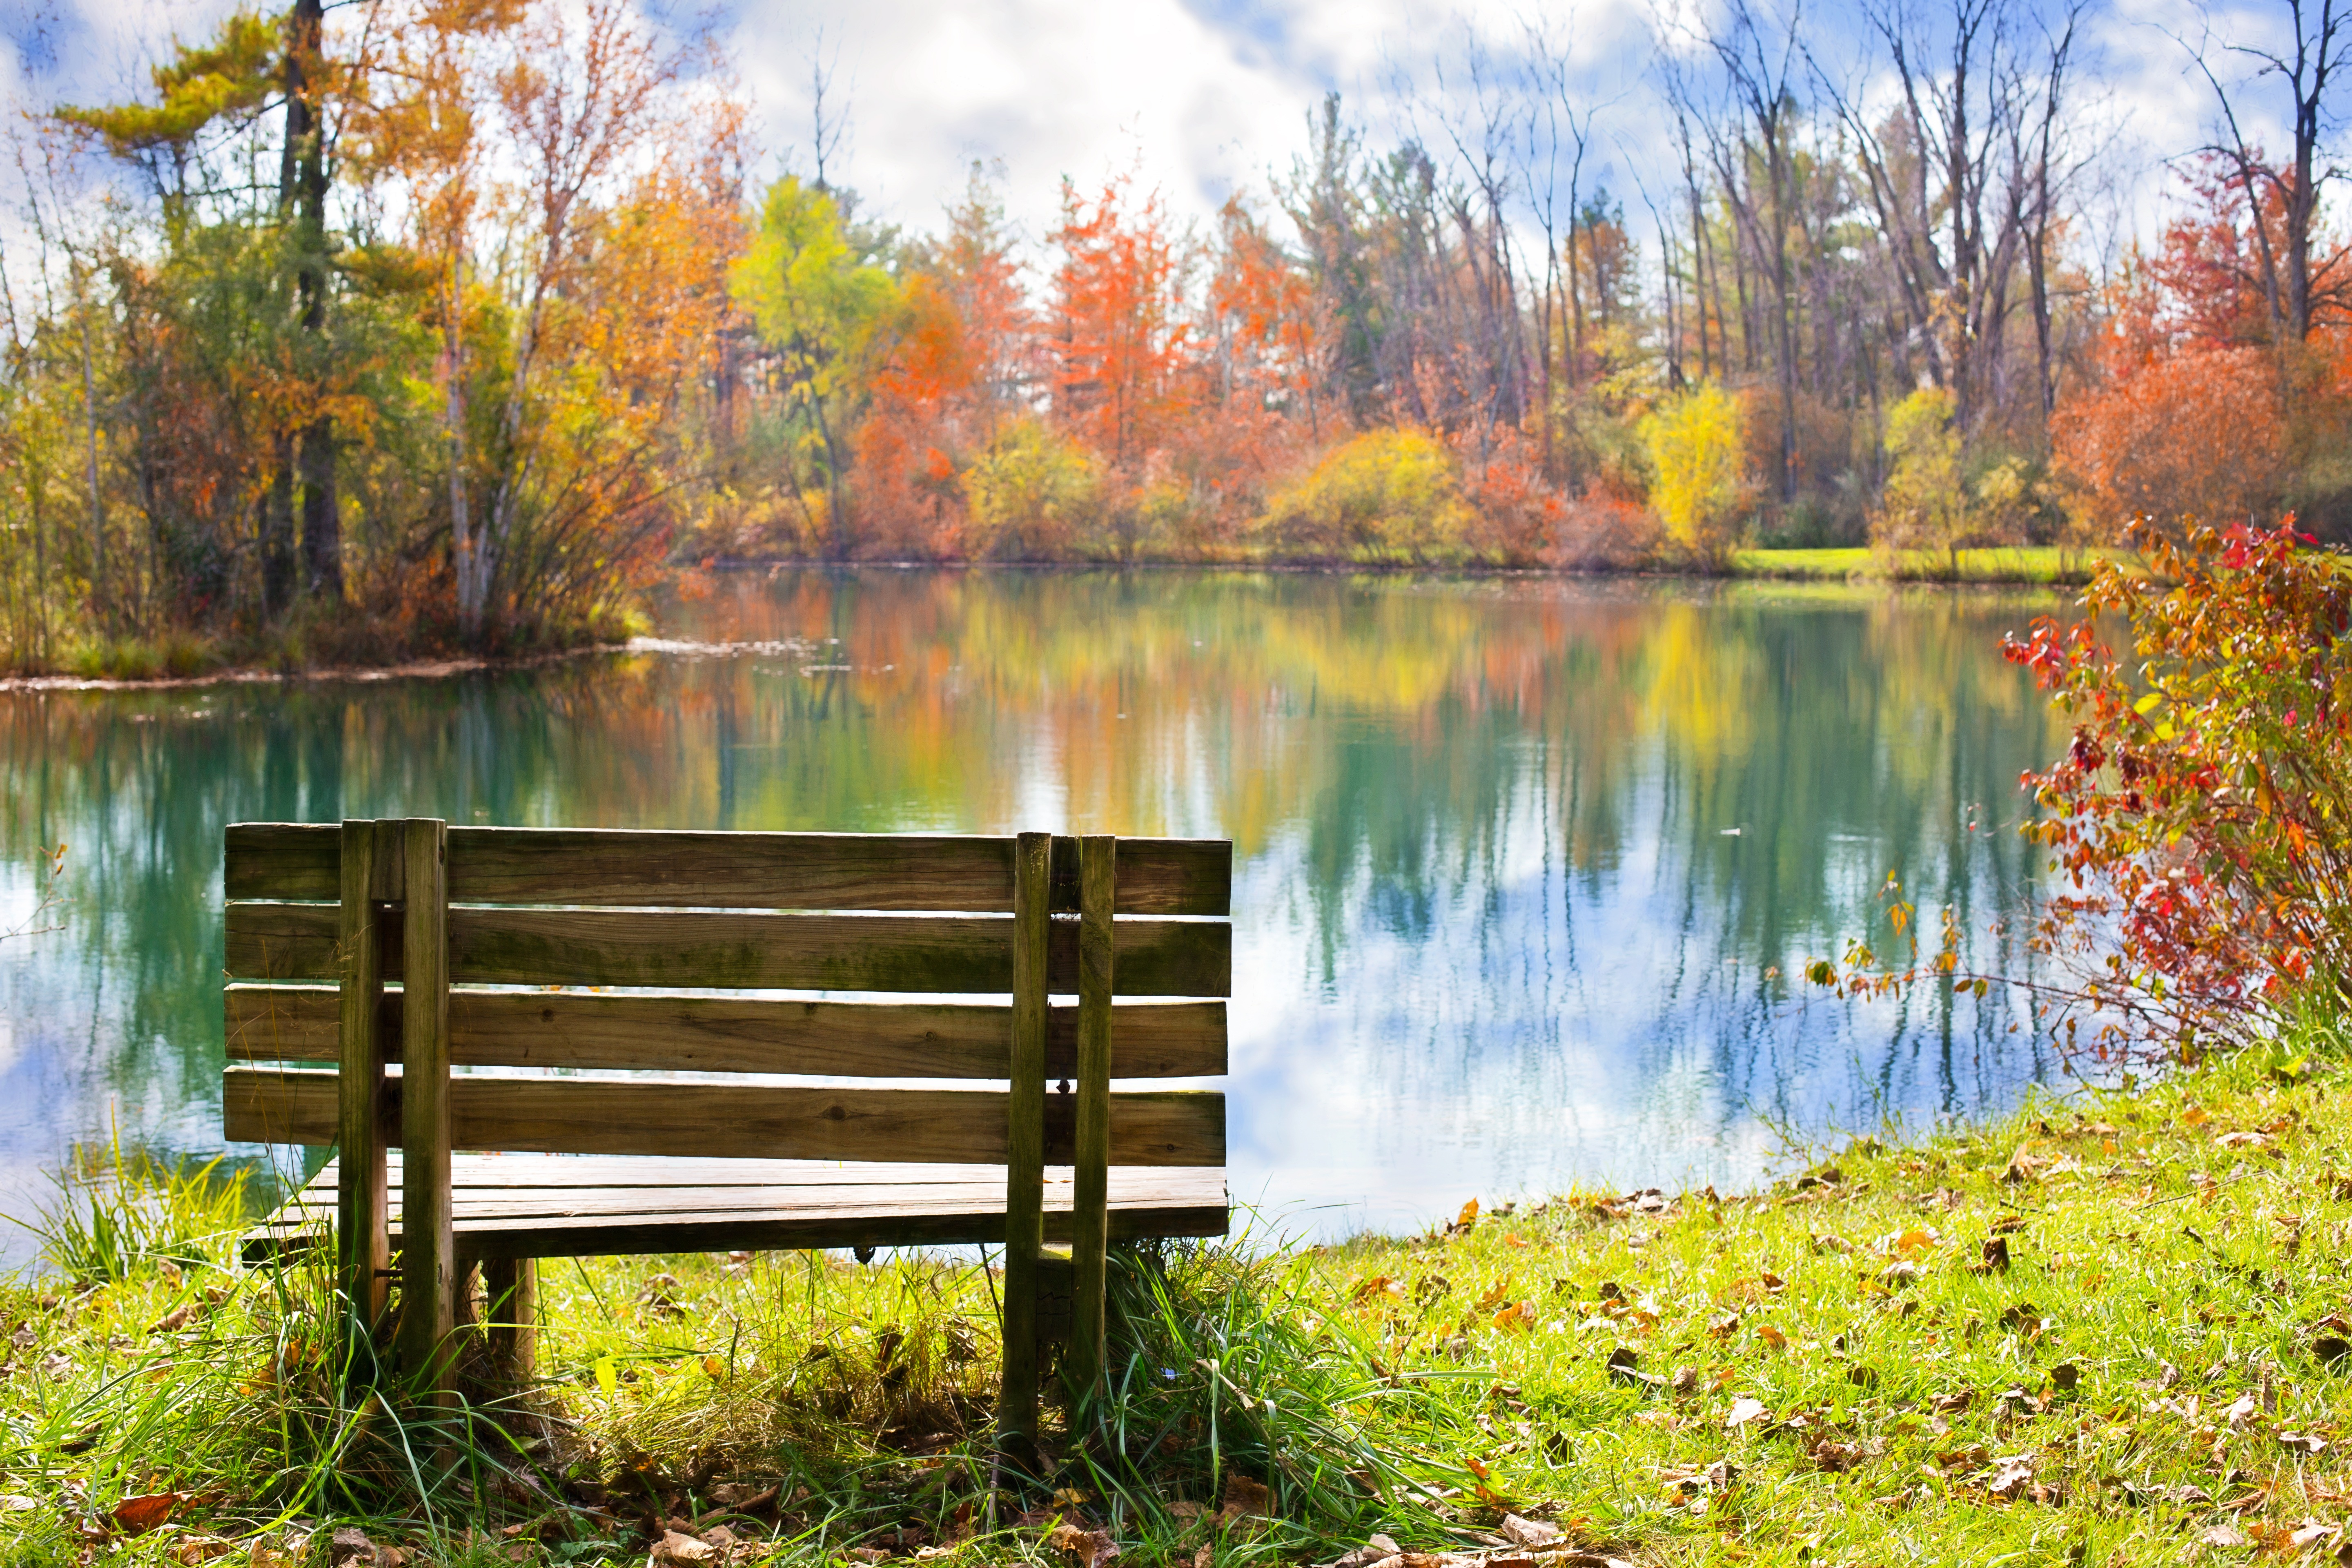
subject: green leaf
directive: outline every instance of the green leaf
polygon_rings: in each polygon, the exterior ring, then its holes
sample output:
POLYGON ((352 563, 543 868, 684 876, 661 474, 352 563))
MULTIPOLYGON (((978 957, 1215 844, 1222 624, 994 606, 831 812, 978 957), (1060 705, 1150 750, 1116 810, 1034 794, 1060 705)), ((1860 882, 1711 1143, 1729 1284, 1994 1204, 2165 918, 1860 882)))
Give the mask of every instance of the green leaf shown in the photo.
POLYGON ((599 1357, 593 1363, 593 1375, 599 1388, 608 1394, 617 1392, 618 1381, 616 1361, 612 1355, 599 1357))

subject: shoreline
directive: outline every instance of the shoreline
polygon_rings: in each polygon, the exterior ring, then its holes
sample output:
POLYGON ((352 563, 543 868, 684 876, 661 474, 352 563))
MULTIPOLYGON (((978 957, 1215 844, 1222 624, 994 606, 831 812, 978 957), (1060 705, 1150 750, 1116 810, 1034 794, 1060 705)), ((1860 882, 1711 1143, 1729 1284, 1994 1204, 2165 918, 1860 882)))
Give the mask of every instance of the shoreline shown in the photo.
MULTIPOLYGON (((1664 570, 1288 562, 971 562, 783 560, 715 558, 707 564, 675 567, 673 576, 698 571, 718 575, 810 572, 1222 573, 1683 584, 1697 586, 1795 585, 1863 593, 1931 590, 2023 590, 2061 595, 2080 585, 2079 579, 2009 574, 1941 577, 1846 569, 1853 556, 1866 569, 1871 552, 1858 549, 1828 551, 1748 551, 1722 573, 1664 570)), ((515 656, 445 656, 407 659, 383 665, 339 665, 293 669, 236 664, 198 674, 132 678, 48 673, 0 676, 0 694, 166 691, 215 687, 380 682, 537 668, 593 656, 640 653, 731 654, 799 652, 792 638, 713 643, 654 636, 515 656)))

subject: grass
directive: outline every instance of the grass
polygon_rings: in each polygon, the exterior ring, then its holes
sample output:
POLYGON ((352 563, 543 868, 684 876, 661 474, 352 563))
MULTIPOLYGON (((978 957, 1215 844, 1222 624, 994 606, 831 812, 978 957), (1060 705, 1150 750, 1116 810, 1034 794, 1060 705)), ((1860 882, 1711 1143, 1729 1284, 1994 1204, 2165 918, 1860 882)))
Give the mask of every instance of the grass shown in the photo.
POLYGON ((0 1294, 0 1519, 11 1563, 323 1564, 336 1526, 436 1565, 937 1560, 1087 1564, 1115 1542, 1123 1565, 1325 1562, 1381 1531, 1406 1548, 1501 1555, 1507 1525, 1645 1564, 2167 1563, 2334 1552, 2345 1543, 2352 1414, 2345 1043, 2320 1030, 2271 1053, 2217 1062, 2137 1088, 2044 1100, 2001 1120, 1855 1142, 1755 1194, 1579 1194, 1471 1215, 1444 1233, 1311 1248, 1171 1248, 1121 1259, 1124 1328, 1112 1396, 1048 1436, 1045 1473, 1028 1485, 988 1468, 993 1280, 972 1265, 908 1256, 869 1267, 808 1254, 551 1261, 543 1268, 542 1382, 429 1428, 389 1405, 339 1397, 313 1275, 224 1267, 244 1195, 212 1174, 132 1165, 80 1173, 46 1226, 55 1273, 0 1294))
POLYGON ((2125 558, 2125 552, 2088 552, 2050 546, 1972 549, 1957 552, 1957 558, 1934 551, 1882 552, 1864 547, 1807 549, 1751 549, 1735 552, 1730 571, 1735 576, 1842 581, 1859 578, 1899 581, 2065 584, 2087 582, 2101 557, 2125 558))

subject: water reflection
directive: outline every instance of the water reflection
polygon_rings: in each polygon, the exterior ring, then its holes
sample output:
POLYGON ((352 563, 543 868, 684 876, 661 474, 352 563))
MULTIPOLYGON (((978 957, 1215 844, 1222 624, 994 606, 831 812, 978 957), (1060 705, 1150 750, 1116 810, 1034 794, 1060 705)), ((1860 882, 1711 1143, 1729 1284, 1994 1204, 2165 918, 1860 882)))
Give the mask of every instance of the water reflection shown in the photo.
MULTIPOLYGON (((2025 965, 1989 928, 2031 881, 2015 779, 2053 747, 2052 721, 1994 645, 2048 601, 1965 595, 1506 579, 1460 581, 1159 573, 799 574, 690 580, 661 614, 668 647, 489 676, 127 694, 0 693, 0 839, 70 845, 68 929, 0 949, 0 1209, 21 1213, 31 1173, 118 1117, 126 1136, 176 1151, 218 1149, 220 826, 232 819, 435 814, 460 822, 674 827, 1112 831, 1231 836, 1239 854, 1233 1124, 1235 1187, 1323 1230, 1414 1222, 1466 1196, 1587 1182, 1742 1181, 1760 1166, 1774 1126, 1847 1127, 1996 1102, 2053 1067, 2000 994, 1853 1007, 1804 999, 1801 965, 1872 921, 1890 871, 1927 908, 1955 904, 1979 959, 2025 965)), ((0 871, 0 930, 36 897, 29 856, 0 871)))

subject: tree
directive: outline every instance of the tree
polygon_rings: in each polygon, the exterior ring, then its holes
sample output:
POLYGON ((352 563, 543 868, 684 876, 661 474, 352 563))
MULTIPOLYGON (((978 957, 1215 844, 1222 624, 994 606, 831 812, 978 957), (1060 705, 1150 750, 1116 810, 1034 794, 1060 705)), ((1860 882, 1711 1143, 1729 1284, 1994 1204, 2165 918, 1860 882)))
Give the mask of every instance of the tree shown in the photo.
POLYGON ((1889 411, 1884 444, 1891 465, 1873 531, 1875 541, 1889 548, 1945 551, 1957 577, 1958 552, 1975 522, 1962 466, 1962 448, 1954 395, 1940 388, 1921 388, 1896 403, 1889 411))
POLYGON ((1746 446, 1739 403, 1717 384, 1708 381, 1667 400, 1641 422, 1641 435, 1654 475, 1650 501, 1675 543, 1707 566, 1719 566, 1727 557, 1755 491, 1745 467, 1746 446))
POLYGON ((818 475, 826 493, 828 551, 835 559, 846 558, 852 546, 847 489, 853 426, 887 332, 903 304, 898 284, 854 239, 833 196, 788 174, 770 187, 751 246, 735 271, 735 288, 773 353, 781 388, 789 402, 806 418, 818 475))
POLYGON ((1055 274, 1050 331, 1054 361, 1052 405, 1056 421, 1100 456, 1129 484, 1139 476, 1146 456, 1164 443, 1174 422, 1189 411, 1192 390, 1185 374, 1193 342, 1181 295, 1182 270, 1157 192, 1137 203, 1130 175, 1110 180, 1090 202, 1066 179, 1063 184, 1063 222, 1053 240, 1062 258, 1055 274))
POLYGON ((2293 152, 2284 166, 2272 166, 2242 127, 2236 103, 2201 47, 2191 52, 2216 100, 2222 134, 2204 150, 2233 171, 2232 185, 2247 205, 2261 286, 2277 343, 2299 345, 2310 336, 2318 300, 2314 284, 2345 262, 2343 250, 2315 258, 2314 246, 2323 186, 2342 172, 2320 162, 2320 142, 2333 127, 2332 86, 2352 64, 2352 5, 2338 11, 2338 0, 2288 0, 2285 10, 2291 24, 2291 46, 2282 51, 2238 42, 2225 45, 2226 52, 2254 61, 2256 81, 2275 77, 2286 89, 2293 132, 2293 152))

